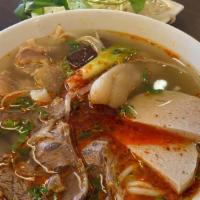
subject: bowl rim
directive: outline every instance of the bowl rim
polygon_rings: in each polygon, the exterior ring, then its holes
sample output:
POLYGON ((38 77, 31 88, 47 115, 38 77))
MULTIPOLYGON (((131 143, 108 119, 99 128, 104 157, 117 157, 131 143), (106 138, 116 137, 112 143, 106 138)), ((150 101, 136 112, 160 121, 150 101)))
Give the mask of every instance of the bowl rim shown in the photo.
MULTIPOLYGON (((174 53, 180 57, 183 61, 197 69, 200 73, 200 58, 199 54, 200 50, 200 42, 191 36, 184 32, 170 25, 146 16, 141 15, 123 11, 102 9, 79 9, 77 10, 69 10, 53 14, 48 14, 28 19, 13 25, 1 31, 0 32, 0 43, 3 43, 2 48, 0 48, 0 58, 4 56, 14 49, 27 40, 27 39, 21 40, 21 42, 17 41, 18 39, 13 34, 15 33, 19 35, 19 33, 23 34, 23 31, 29 27, 33 29, 34 27, 41 26, 41 24, 46 25, 46 27, 44 28, 51 29, 52 25, 47 26, 49 22, 52 20, 54 24, 57 23, 57 25, 66 17, 77 20, 77 16, 81 19, 88 19, 88 16, 95 16, 95 24, 97 19, 102 22, 100 18, 111 17, 111 15, 114 19, 118 19, 122 21, 127 23, 132 26, 132 22, 137 22, 137 27, 141 27, 141 25, 146 24, 142 27, 143 33, 140 29, 141 35, 132 33, 132 35, 138 36, 151 42, 157 44, 167 50, 174 53), (17 45, 13 48, 11 48, 12 45, 5 47, 9 42, 13 42, 17 45), (150 30, 153 31, 155 30, 158 35, 152 37, 152 33, 147 32, 150 30), (172 39, 174 43, 179 43, 175 45, 171 43, 172 39), (11 38, 11 41, 6 37, 11 38), (170 42, 171 44, 166 43, 170 42), (147 29, 148 31, 144 30, 147 29)), ((112 19, 109 19, 108 22, 103 23, 102 27, 109 25, 111 31, 114 27, 121 30, 120 25, 115 25, 119 22, 113 23, 112 19)), ((30 35, 30 38, 34 38, 38 38, 37 34, 33 33, 32 34, 29 29, 25 35, 30 35), (31 33, 33 36, 31 37, 31 33)), ((132 29, 127 31, 126 30, 128 26, 127 24, 122 26, 124 31, 117 31, 120 32, 129 33, 134 31, 132 29)), ((41 38, 43 34, 39 33, 41 38)), ((48 33, 43 35, 48 35, 49 31, 48 33)), ((80 21, 78 27, 80 26, 80 21)), ((93 27, 93 29, 98 30, 93 27)), ((107 29, 105 28, 104 30, 109 30, 107 29)))
POLYGON ((34 21, 45 19, 50 17, 55 16, 55 17, 63 14, 64 13, 70 14, 73 13, 82 14, 80 13, 96 12, 109 13, 113 13, 118 14, 116 13, 123 14, 129 16, 134 16, 146 20, 151 21, 156 24, 160 25, 164 25, 163 24, 170 29, 180 33, 187 37, 188 37, 188 39, 192 40, 200 45, 200 41, 199 41, 187 33, 169 24, 165 24, 164 22, 154 19, 150 17, 134 13, 117 10, 99 9, 78 9, 76 10, 68 10, 51 14, 51 13, 43 15, 37 16, 21 21, 18 22, 0 31, 0 36, 1 38, 1 34, 5 33, 5 32, 14 30, 14 29, 25 25, 30 23, 34 21))

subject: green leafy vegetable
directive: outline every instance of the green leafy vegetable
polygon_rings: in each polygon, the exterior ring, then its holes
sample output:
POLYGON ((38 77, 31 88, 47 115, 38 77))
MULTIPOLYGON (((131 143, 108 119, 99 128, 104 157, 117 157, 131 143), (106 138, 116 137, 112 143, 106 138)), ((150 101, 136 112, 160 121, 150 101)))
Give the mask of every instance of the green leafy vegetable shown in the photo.
POLYGON ((42 200, 44 196, 45 198, 48 192, 48 189, 44 186, 38 186, 40 187, 35 187, 31 188, 28 192, 31 198, 33 198, 33 200, 42 200))
POLYGON ((90 6, 87 2, 86 0, 67 0, 69 9, 73 10, 74 9, 83 9, 90 8, 90 6))
POLYGON ((16 8, 14 12, 17 17, 21 20, 27 19, 27 15, 25 11, 25 3, 20 3, 22 4, 19 4, 17 8, 16 8))
POLYGON ((44 11, 46 7, 65 7, 65 9, 68 9, 68 5, 67 0, 23 0, 14 11, 17 17, 21 20, 23 20, 31 17, 35 15, 41 15, 46 13, 44 11))
POLYGON ((146 0, 129 0, 129 2, 130 2, 133 9, 133 10, 137 13, 141 12, 144 8, 144 7, 146 0))
POLYGON ((135 118, 137 114, 137 113, 134 108, 133 106, 126 104, 124 105, 122 105, 119 110, 119 113, 121 117, 135 118))
POLYGON ((144 87, 146 93, 153 94, 158 94, 163 92, 163 90, 159 89, 154 89, 151 83, 150 76, 149 77, 149 72, 146 70, 145 70, 142 75, 142 80, 144 87))

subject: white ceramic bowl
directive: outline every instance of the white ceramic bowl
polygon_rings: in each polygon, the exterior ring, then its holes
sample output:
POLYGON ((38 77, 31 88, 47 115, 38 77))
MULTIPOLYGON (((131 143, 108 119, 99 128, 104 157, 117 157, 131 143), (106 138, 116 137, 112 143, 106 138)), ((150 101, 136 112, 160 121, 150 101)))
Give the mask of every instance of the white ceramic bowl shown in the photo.
POLYGON ((109 30, 127 33, 142 37, 159 44, 172 51, 178 54, 184 61, 193 66, 200 72, 200 43, 188 35, 175 28, 171 26, 155 20, 142 16, 130 13, 118 11, 102 10, 76 10, 74 11, 68 11, 60 13, 54 14, 50 14, 30 19, 10 27, 0 32, 0 57, 1 57, 28 39, 33 38, 41 37, 47 35, 53 31, 58 24, 62 25, 68 32, 74 32, 82 30, 109 30))

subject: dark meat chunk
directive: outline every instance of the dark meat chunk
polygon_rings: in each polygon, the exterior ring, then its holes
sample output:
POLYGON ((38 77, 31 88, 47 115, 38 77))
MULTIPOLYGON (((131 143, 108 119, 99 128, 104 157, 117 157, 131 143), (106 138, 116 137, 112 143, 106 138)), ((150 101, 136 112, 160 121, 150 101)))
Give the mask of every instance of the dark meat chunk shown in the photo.
POLYGON ((78 50, 74 52, 67 57, 67 59, 71 65, 75 68, 79 68, 83 66, 89 62, 97 56, 97 54, 95 50, 90 46, 84 46, 82 47, 78 50))

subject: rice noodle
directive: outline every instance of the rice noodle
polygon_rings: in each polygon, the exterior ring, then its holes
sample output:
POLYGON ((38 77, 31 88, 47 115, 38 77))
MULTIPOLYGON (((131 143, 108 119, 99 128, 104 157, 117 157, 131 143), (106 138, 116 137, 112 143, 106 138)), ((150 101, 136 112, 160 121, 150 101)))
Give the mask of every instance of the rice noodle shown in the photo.
POLYGON ((141 187, 151 189, 153 189, 153 186, 151 184, 141 181, 131 181, 127 183, 127 187, 141 187))
POLYGON ((146 196, 150 196, 154 197, 163 195, 163 194, 160 190, 154 189, 143 188, 137 187, 128 187, 127 190, 129 193, 133 194, 146 196))
POLYGON ((18 174, 16 170, 15 171, 15 175, 20 178, 28 181, 35 181, 35 177, 26 177, 19 174, 18 174))
POLYGON ((98 53, 104 48, 105 48, 102 42, 98 39, 94 37, 90 36, 84 36, 77 39, 78 43, 79 42, 85 43, 91 45, 94 50, 98 53))
POLYGON ((118 178, 119 182, 122 182, 125 178, 127 176, 135 169, 135 165, 131 165, 129 166, 123 170, 120 174, 118 178))

